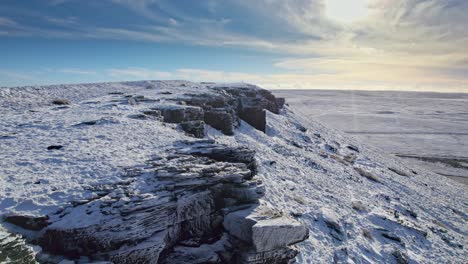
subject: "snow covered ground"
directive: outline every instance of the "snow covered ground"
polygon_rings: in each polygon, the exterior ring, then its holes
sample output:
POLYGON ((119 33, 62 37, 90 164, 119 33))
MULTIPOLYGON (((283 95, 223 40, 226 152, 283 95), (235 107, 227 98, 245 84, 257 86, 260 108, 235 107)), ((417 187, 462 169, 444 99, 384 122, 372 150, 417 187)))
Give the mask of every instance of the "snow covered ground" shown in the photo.
POLYGON ((290 105, 301 115, 317 120, 328 126, 338 129, 364 142, 378 147, 386 153, 399 156, 414 164, 422 166, 437 173, 468 184, 468 94, 401 92, 349 91, 331 91, 319 90, 297 91, 275 91, 276 95, 286 97, 290 105))
MULTIPOLYGON (((350 111, 345 98, 334 100, 332 94, 322 94, 322 99, 310 104, 289 94, 291 107, 287 107, 278 115, 267 113, 267 132, 263 133, 243 122, 233 136, 227 136, 215 129, 207 127, 207 137, 231 146, 246 146, 255 150, 259 168, 257 178, 264 183, 266 190, 265 200, 285 215, 292 216, 310 229, 310 238, 297 246, 301 253, 296 259, 300 263, 464 263, 468 257, 465 246, 468 242, 467 207, 468 196, 464 185, 447 179, 414 164, 389 156, 395 149, 385 151, 372 147, 371 137, 357 138, 348 137, 315 121, 315 117, 323 122, 332 119, 343 123, 347 131, 361 132, 361 119, 343 120, 340 116, 350 111), (313 114, 315 110, 324 115, 313 114)), ((97 196, 92 187, 122 180, 125 169, 136 168, 155 155, 163 153, 178 140, 190 138, 177 130, 176 126, 153 120, 142 120, 136 117, 152 102, 141 104, 123 103, 122 96, 129 95, 157 99, 159 104, 171 104, 171 99, 186 93, 211 93, 210 84, 177 81, 161 82, 146 82, 118 83, 0 89, 0 215, 21 214, 41 216, 50 214, 76 201, 97 196), (59 106, 50 104, 53 99, 67 99, 71 105, 59 106), (51 145, 61 145, 63 149, 47 150, 51 145)), ((393 115, 384 111, 395 111, 395 107, 375 103, 378 114, 369 115, 359 112, 367 122, 383 122, 380 115, 393 115)), ((455 117, 437 132, 463 130, 465 119, 455 117)), ((421 119, 427 129, 434 129, 434 123, 419 106, 412 110, 415 115, 421 111, 421 119)), ((416 122, 415 118, 408 118, 385 125, 385 131, 396 131, 390 125, 402 122, 416 122)), ((397 153, 427 154, 429 150, 421 147, 417 152, 404 152, 399 147, 397 153)), ((465 146, 461 146, 454 155, 463 156, 465 146)), ((0 257, 4 250, 0 234, 0 257)), ((394 140, 389 135, 378 140, 394 140)), ((448 111, 442 107, 433 111, 448 111)))

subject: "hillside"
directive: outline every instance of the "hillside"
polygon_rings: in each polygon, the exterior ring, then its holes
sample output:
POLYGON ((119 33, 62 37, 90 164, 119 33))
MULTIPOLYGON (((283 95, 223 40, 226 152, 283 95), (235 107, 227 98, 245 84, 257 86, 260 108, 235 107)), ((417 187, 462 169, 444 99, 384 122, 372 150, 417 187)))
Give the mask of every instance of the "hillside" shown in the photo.
POLYGON ((467 259, 467 193, 463 185, 416 167, 411 167, 366 145, 295 113, 283 100, 256 86, 244 84, 193 83, 182 81, 144 81, 134 82, 11 88, 0 88, 0 210, 4 231, 0 231, 0 262, 18 259, 32 262, 35 254, 38 262, 57 263, 66 259, 82 263, 105 261, 120 263, 286 263, 295 259, 298 263, 462 263, 467 259), (20 234, 28 241, 26 246, 21 238, 11 233, 20 234))

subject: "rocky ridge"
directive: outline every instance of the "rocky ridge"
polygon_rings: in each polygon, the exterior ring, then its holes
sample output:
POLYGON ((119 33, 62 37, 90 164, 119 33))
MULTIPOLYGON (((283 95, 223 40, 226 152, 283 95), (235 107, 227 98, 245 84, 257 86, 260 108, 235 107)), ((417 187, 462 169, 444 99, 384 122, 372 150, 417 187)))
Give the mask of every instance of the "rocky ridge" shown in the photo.
MULTIPOLYGON (((87 200, 78 200, 54 213, 38 217, 30 217, 26 215, 6 215, 5 220, 20 227, 38 232, 32 243, 40 245, 44 253, 38 256, 39 262, 53 262, 61 256, 71 260, 110 261, 114 263, 290 263, 299 252, 290 246, 308 238, 308 229, 295 220, 281 213, 265 202, 258 201, 264 194, 264 187, 261 181, 255 179, 257 164, 254 151, 244 147, 229 147, 209 139, 174 141, 173 146, 159 156, 153 156, 140 166, 125 168, 125 174, 121 181, 116 183, 90 187, 97 196, 87 200)), ((213 93, 197 95, 188 94, 167 100, 154 99, 141 96, 128 96, 117 94, 122 99, 113 99, 114 103, 126 105, 144 104, 147 108, 129 118, 174 124, 176 129, 194 138, 204 138, 205 123, 227 135, 232 135, 242 119, 265 133, 267 110, 278 113, 285 100, 275 98, 270 92, 256 87, 222 87, 213 89, 213 93)), ((104 119, 81 122, 76 126, 91 126, 108 122, 104 119)))

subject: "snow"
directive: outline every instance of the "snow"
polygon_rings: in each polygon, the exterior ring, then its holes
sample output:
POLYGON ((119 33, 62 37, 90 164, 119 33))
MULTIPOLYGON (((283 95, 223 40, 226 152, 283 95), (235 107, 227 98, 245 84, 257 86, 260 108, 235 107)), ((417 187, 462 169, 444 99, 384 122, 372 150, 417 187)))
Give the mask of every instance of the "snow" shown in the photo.
MULTIPOLYGON (((128 95, 135 91, 134 83, 129 84, 111 84, 98 86, 99 96, 95 97, 96 92, 90 92, 86 98, 80 86, 69 86, 67 94, 59 88, 51 87, 20 89, 14 94, 13 89, 1 90, 0 104, 18 107, 14 109, 4 107, 0 110, 2 134, 11 136, 0 139, 1 156, 0 201, 0 211, 5 214, 12 213, 27 213, 33 215, 49 214, 73 200, 89 199, 97 195, 89 190, 92 186, 120 181, 124 168, 136 166, 145 162, 150 154, 154 155, 164 151, 174 140, 186 139, 182 133, 173 133, 171 126, 162 126, 157 122, 147 122, 128 117, 148 108, 144 103, 135 106, 116 104, 123 95, 106 95, 110 92, 123 91, 128 95), (50 104, 51 98, 65 98, 73 102, 64 109, 50 104), (46 150, 49 145, 64 145, 62 150, 46 150), (80 122, 99 120, 95 125, 79 125, 80 122), (31 90, 35 92, 28 97, 31 90), (38 93, 44 97, 37 97, 38 93)), ((140 89, 137 95, 154 94, 154 90, 140 89)))
MULTIPOLYGON (((468 135, 467 131, 468 127, 468 94, 440 93, 354 91, 298 90, 281 90, 273 93, 287 98, 288 103, 302 116, 313 119, 355 137, 360 141, 380 148, 383 152, 402 157, 414 165, 424 167, 441 175, 449 176, 468 177, 468 168, 461 163, 468 160, 468 135)), ((468 179, 457 179, 468 184, 468 179)))
MULTIPOLYGON (((413 164, 408 164, 380 150, 318 123, 308 114, 302 113, 304 108, 286 107, 279 116, 267 112, 267 134, 262 133, 243 122, 233 136, 226 136, 211 127, 207 129, 207 136, 217 142, 235 146, 247 146, 257 152, 259 171, 257 178, 265 184, 266 194, 263 200, 285 215, 293 216, 310 230, 310 238, 297 246, 301 252, 297 259, 298 263, 329 263, 333 261, 353 263, 380 263, 394 261, 395 254, 401 254, 417 262, 428 263, 459 263, 468 258, 468 253, 458 245, 468 245, 467 206, 468 195, 464 186, 413 164), (355 168, 360 168, 374 175, 379 181, 373 181, 360 175, 355 168), (387 168, 409 172, 407 177, 397 174, 387 168), (351 145, 356 146, 359 152, 346 147, 351 145), (306 132, 301 131, 301 126, 307 128, 306 132), (357 202, 360 210, 355 210, 357 202), (410 173, 413 169, 417 174, 410 173)), ((156 155, 161 155, 177 141, 191 138, 178 131, 175 124, 164 124, 157 120, 140 120, 131 117, 150 107, 154 102, 127 103, 120 93, 157 100, 159 104, 170 105, 172 98, 181 96, 185 93, 211 93, 210 83, 194 83, 179 81, 146 81, 126 83, 111 83, 0 89, 0 215, 16 214, 43 215, 52 213, 74 201, 96 197, 93 186, 125 181, 125 173, 142 165, 156 155), (63 107, 50 104, 53 99, 68 99, 72 104, 63 107), (63 145, 61 150, 46 150, 49 145, 63 145), (99 120, 93 125, 85 125, 81 122, 99 120)), ((321 108, 340 108, 330 99, 321 108)), ((81 213, 77 212, 66 217, 72 217, 81 213)), ((216 87, 229 86, 225 84, 216 87)))

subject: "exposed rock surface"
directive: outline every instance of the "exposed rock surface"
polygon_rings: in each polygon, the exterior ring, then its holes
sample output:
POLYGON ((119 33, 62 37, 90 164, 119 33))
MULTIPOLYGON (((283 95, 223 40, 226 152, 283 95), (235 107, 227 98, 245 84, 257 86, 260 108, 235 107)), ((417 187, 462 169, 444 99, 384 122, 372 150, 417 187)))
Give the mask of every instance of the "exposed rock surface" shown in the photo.
POLYGON ((258 201, 264 192, 260 183, 251 180, 256 171, 254 152, 245 148, 234 148, 216 144, 208 139, 194 142, 179 142, 166 157, 158 157, 137 172, 130 175, 127 181, 103 188, 99 190, 103 195, 98 199, 80 202, 74 208, 68 208, 51 217, 52 224, 44 229, 39 244, 48 252, 73 258, 84 256, 97 260, 110 260, 115 263, 285 263, 293 258, 298 252, 288 247, 307 238, 309 230, 292 219, 273 214, 266 214, 258 211, 265 211, 266 205, 261 205, 258 201), (188 253, 181 249, 187 246, 199 249, 188 253), (143 191, 135 186, 146 185, 143 191))
MULTIPOLYGON (((162 155, 154 156, 143 165, 128 169, 123 181, 90 187, 98 196, 88 200, 77 200, 55 213, 39 218, 20 215, 12 215, 4 220, 30 230, 39 231, 39 236, 32 242, 40 245, 45 252, 75 260, 84 257, 94 261, 110 261, 114 263, 289 263, 299 252, 289 247, 308 238, 308 229, 295 220, 277 213, 267 204, 259 200, 265 193, 262 183, 254 178, 257 172, 257 163, 254 151, 246 147, 235 147, 219 144, 209 138, 204 140, 178 141, 173 142, 173 147, 164 151, 162 155)), ((187 94, 164 102, 141 96, 128 96, 118 93, 111 94, 124 97, 113 102, 134 107, 140 104, 150 104, 150 108, 128 116, 133 119, 160 121, 171 124, 178 124, 187 135, 198 138, 205 137, 205 123, 231 136, 242 119, 263 132, 266 128, 265 109, 278 113, 283 103, 268 92, 254 87, 247 89, 217 88, 211 93, 200 96, 187 94)), ((83 121, 73 127, 105 126, 115 124, 105 119, 93 121, 83 121)))
POLYGON ((243 120, 262 132, 266 132, 266 115, 265 110, 278 114, 284 103, 284 98, 276 98, 269 91, 255 87, 216 87, 217 95, 206 94, 198 95, 186 95, 191 97, 184 101, 188 104, 198 106, 204 109, 205 113, 204 118, 205 122, 215 128, 220 130, 227 135, 232 135, 235 128, 239 126, 239 119, 243 120))

